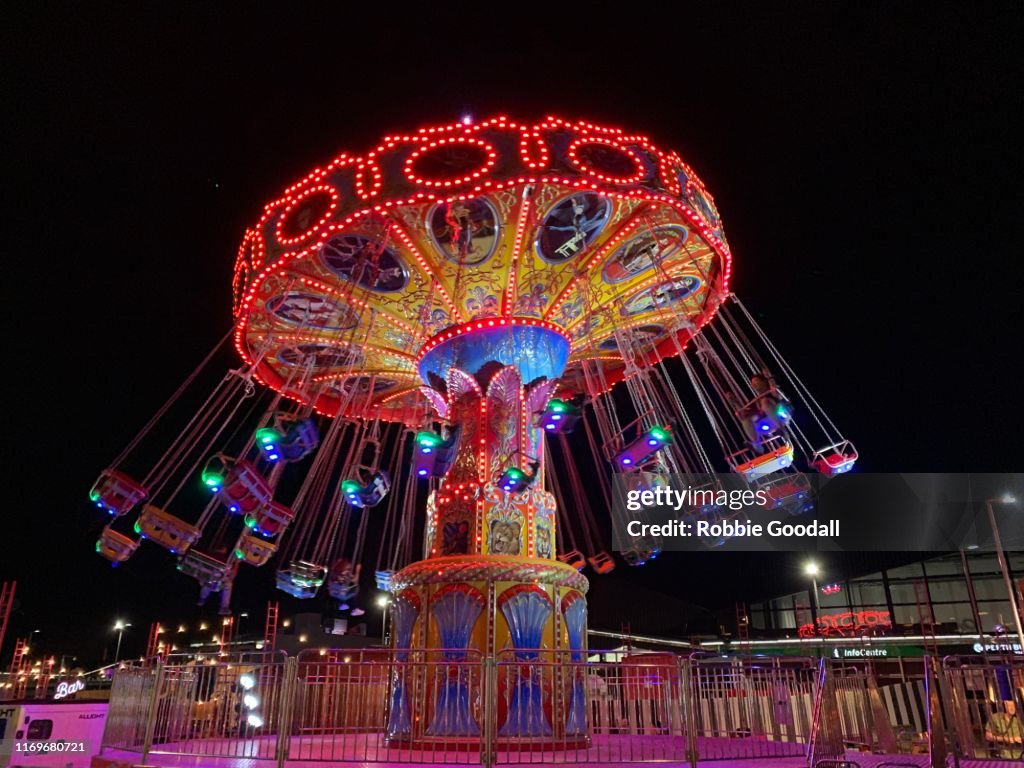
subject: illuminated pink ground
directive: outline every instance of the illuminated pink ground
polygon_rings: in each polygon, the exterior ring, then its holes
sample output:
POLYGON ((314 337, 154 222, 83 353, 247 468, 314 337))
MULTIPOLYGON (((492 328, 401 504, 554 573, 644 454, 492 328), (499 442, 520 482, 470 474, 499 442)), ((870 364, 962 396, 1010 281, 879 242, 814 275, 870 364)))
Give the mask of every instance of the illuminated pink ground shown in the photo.
MULTIPOLYGON (((479 765, 478 752, 437 752, 388 749, 376 738, 295 737, 291 745, 291 758, 284 764, 289 768, 360 766, 387 768, 410 765, 479 765)), ((558 752, 532 753, 524 746, 521 751, 498 751, 496 765, 528 764, 534 766, 578 765, 623 768, 643 762, 658 762, 664 765, 687 766, 680 738, 650 735, 626 737, 596 737, 591 748, 558 752)), ((802 768, 807 764, 800 745, 754 739, 700 738, 698 746, 703 756, 699 764, 707 768, 802 768)), ((272 739, 263 743, 203 741, 203 756, 188 756, 151 753, 145 765, 163 768, 265 768, 274 764, 272 739)), ((928 755, 876 755, 849 751, 847 758, 863 768, 895 768, 902 766, 927 768, 928 755)), ((103 755, 92 758, 92 768, 129 768, 140 765, 140 754, 117 750, 106 750, 103 755)), ((1007 761, 985 761, 984 768, 1019 767, 1019 763, 1007 761)), ((961 761, 961 766, 982 765, 979 761, 961 761)))

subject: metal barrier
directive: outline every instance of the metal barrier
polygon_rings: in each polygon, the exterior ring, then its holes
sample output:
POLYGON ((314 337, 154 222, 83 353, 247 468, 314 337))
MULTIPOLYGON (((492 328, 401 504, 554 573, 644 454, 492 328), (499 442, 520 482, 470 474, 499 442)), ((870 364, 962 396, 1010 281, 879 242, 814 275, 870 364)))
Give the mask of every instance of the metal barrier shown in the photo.
POLYGON ((810 736, 815 682, 815 670, 809 659, 698 659, 690 662, 696 750, 700 759, 725 759, 794 756, 803 755, 810 736))
POLYGON ((685 709, 685 682, 688 670, 673 658, 636 656, 627 663, 606 663, 573 661, 571 651, 511 651, 498 654, 493 673, 494 708, 489 746, 498 764, 547 763, 590 764, 689 760, 692 747, 687 735, 685 709), (542 702, 541 707, 523 707, 530 702, 542 702))
POLYGON ((307 651, 294 658, 272 653, 212 658, 170 657, 151 666, 129 666, 115 673, 103 747, 142 756, 139 762, 159 763, 160 755, 245 759, 247 764, 283 765, 287 762, 477 764, 598 764, 667 761, 695 766, 698 760, 807 757, 814 763, 847 760, 849 750, 889 754, 922 753, 927 743, 934 766, 943 765, 947 741, 954 757, 975 760, 1018 760, 1024 755, 1024 663, 1017 659, 994 664, 950 658, 927 675, 879 684, 870 666, 821 661, 817 670, 809 659, 673 657, 667 654, 635 655, 620 663, 585 662, 566 652, 514 650, 489 658, 472 651, 307 651), (915 738, 902 739, 899 728, 908 720, 915 738))
POLYGON ((946 657, 943 661, 937 680, 942 700, 945 704, 940 722, 946 733, 950 747, 960 759, 1007 761, 1024 759, 1024 723, 1021 718, 1024 713, 1024 662, 1018 658, 993 659, 984 664, 975 658, 946 657))

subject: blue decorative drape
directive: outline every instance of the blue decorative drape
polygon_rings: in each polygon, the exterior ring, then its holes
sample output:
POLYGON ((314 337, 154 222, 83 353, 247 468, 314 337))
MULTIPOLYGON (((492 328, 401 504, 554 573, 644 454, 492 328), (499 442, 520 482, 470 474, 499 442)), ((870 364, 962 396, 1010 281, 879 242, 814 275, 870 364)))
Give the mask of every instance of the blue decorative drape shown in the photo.
MULTIPOLYGON (((513 595, 501 601, 501 609, 509 628, 517 662, 537 662, 544 629, 552 612, 552 605, 546 594, 537 590, 529 589, 516 591, 513 595)), ((534 665, 521 664, 516 667, 516 678, 505 722, 498 734, 502 736, 547 736, 553 733, 543 708, 543 685, 539 671, 534 665)))
POLYGON ((573 664, 573 678, 566 724, 566 735, 581 735, 587 732, 585 693, 583 676, 585 672, 583 665, 585 659, 583 651, 583 641, 586 619, 586 602, 581 596, 566 605, 563 601, 563 614, 567 630, 571 660, 573 664))
POLYGON ((389 738, 411 735, 411 720, 406 689, 406 670, 404 663, 408 659, 413 627, 419 614, 419 607, 411 600, 400 596, 391 606, 392 625, 395 636, 395 658, 397 663, 394 669, 391 703, 386 731, 389 738))
POLYGON ((472 715, 468 688, 469 668, 464 664, 468 643, 475 623, 482 610, 482 596, 469 588, 448 591, 436 598, 431 606, 431 613, 439 631, 444 660, 451 664, 443 670, 444 679, 438 682, 436 700, 432 720, 427 730, 427 736, 479 736, 479 728, 472 715))

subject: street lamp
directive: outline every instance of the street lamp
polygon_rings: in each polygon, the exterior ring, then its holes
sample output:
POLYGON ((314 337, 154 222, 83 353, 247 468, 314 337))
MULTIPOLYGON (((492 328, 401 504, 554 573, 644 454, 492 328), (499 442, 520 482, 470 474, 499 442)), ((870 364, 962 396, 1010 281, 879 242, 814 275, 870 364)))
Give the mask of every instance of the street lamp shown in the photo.
POLYGON ((820 571, 818 564, 814 561, 808 561, 804 567, 804 573, 811 577, 813 589, 813 602, 815 609, 819 609, 820 607, 818 592, 817 576, 819 575, 820 571))
POLYGON ((999 499, 987 499, 985 503, 987 514, 992 531, 994 544, 996 549, 998 563, 1002 574, 1007 591, 1012 613, 1014 619, 1018 641, 1022 652, 1024 652, 1024 629, 1021 625, 1020 611, 1016 594, 1014 590, 994 513, 994 504, 1004 504, 1011 505, 1016 503, 1016 499, 1011 493, 1006 493, 999 499))
POLYGON ((125 629, 132 626, 131 623, 128 623, 121 620, 117 620, 113 628, 118 632, 118 637, 114 663, 116 664, 119 659, 119 655, 122 641, 123 633, 125 629))
POLYGON ((382 647, 386 645, 386 633, 388 613, 388 607, 391 601, 389 596, 386 594, 382 594, 377 597, 376 602, 377 606, 381 608, 383 612, 382 619, 382 628, 381 635, 382 647))

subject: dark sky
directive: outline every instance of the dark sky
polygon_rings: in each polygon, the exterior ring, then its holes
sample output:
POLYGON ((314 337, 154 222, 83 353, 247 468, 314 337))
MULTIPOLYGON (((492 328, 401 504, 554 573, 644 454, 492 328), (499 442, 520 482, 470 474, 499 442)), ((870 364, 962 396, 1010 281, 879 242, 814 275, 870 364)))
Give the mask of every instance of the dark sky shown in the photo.
MULTIPOLYGON (((12 632, 39 629, 42 650, 97 654, 115 617, 129 617, 139 630, 125 641, 138 653, 148 621, 193 619, 194 584, 174 572, 170 556, 153 546, 116 571, 92 552, 99 525, 85 498, 92 481, 230 325, 230 271, 242 230, 284 186, 341 150, 365 150, 387 132, 498 112, 526 121, 554 113, 633 128, 676 150, 699 172, 716 198, 735 257, 734 287, 860 450, 863 468, 879 471, 1006 471, 1021 470, 1021 208, 1021 4, 956 4, 954 12, 916 16, 823 3, 786 6, 785 16, 735 11, 716 16, 655 6, 578 4, 426 4, 400 15, 398 5, 339 3, 333 16, 283 2, 264 14, 227 2, 212 9, 157 6, 163 12, 51 5, 7 10, 3 33, 5 230, 7 501, 0 578, 18 578, 21 598, 12 632)), ((720 606, 799 585, 796 556, 666 555, 644 570, 619 569, 612 578, 669 592, 691 603, 720 606)), ((267 572, 240 578, 235 605, 259 615, 271 590, 267 572)), ((0 656, 6 666, 13 632, 0 656)))

